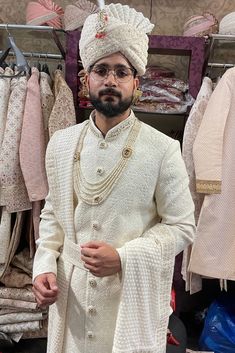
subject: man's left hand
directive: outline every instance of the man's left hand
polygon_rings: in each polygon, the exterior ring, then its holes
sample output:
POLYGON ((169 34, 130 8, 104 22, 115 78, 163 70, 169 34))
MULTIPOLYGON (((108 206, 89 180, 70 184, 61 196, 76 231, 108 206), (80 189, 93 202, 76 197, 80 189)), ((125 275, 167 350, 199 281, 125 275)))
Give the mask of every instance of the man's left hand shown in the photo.
POLYGON ((87 243, 82 245, 81 246, 81 260, 85 262, 84 267, 90 271, 94 276, 101 277, 113 275, 121 271, 121 263, 119 255, 115 248, 104 242, 96 241, 91 241, 87 243))

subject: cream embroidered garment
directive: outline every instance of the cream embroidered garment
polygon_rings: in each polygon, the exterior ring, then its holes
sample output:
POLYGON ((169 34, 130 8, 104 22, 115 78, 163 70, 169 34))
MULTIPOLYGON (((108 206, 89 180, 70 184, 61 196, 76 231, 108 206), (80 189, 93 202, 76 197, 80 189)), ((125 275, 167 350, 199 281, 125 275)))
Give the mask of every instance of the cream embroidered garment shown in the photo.
POLYGON ((76 117, 74 104, 73 95, 71 90, 64 79, 63 74, 61 70, 55 70, 54 85, 55 103, 51 112, 48 124, 49 132, 49 137, 51 138, 55 131, 71 126, 76 124, 76 117))
POLYGON ((11 262, 19 245, 21 237, 22 228, 23 224, 24 214, 23 212, 17 212, 15 221, 12 232, 8 249, 5 263, 0 265, 0 276, 1 280, 2 278, 8 269, 11 262))
MULTIPOLYGON (((207 194, 204 199, 197 227, 196 236, 192 249, 191 257, 188 271, 213 278, 235 280, 234 256, 235 252, 234 232, 235 226, 235 185, 234 181, 235 169, 235 153, 234 142, 235 120, 235 67, 226 71, 213 92, 210 101, 214 103, 207 106, 207 115, 204 115, 203 120, 205 131, 200 128, 198 132, 198 141, 207 140, 202 145, 202 152, 199 151, 199 144, 197 148, 198 153, 205 158, 214 148, 217 152, 221 147, 222 177, 221 194, 207 194), (213 137, 217 136, 223 132, 222 140, 214 140, 213 137), (208 145, 208 152, 204 156, 204 147, 208 145), (211 141, 211 145, 207 144, 211 141)), ((209 159, 208 164, 208 169, 211 164, 209 159)), ((214 161, 213 156, 212 154, 212 162, 214 161)))
MULTIPOLYGON (((0 149, 1 147, 5 129, 7 115, 7 111, 10 94, 10 88, 11 78, 3 77, 1 77, 0 80, 0 149)), ((1 67, 0 69, 0 73, 2 74, 12 76, 13 72, 10 68, 6 67, 5 72, 1 67)))
POLYGON ((45 143, 47 144, 49 140, 49 135, 48 124, 50 115, 54 105, 55 98, 51 88, 52 82, 50 76, 46 73, 41 71, 40 76, 40 90, 41 98, 42 112, 44 124, 45 138, 45 143))
POLYGON ((215 88, 209 100, 193 146, 193 156, 195 168, 196 180, 196 191, 205 194, 221 193, 222 173, 222 163, 223 153, 224 135, 227 116, 230 114, 231 93, 227 78, 231 74, 232 70, 228 70, 223 76, 215 88))
POLYGON ((39 81, 39 72, 37 68, 33 67, 32 72, 27 84, 27 93, 26 97, 20 143, 19 149, 20 155, 20 164, 24 178, 30 201, 37 201, 45 199, 48 192, 48 187, 45 166, 45 148, 46 150, 43 122, 39 81))
POLYGON ((19 153, 19 149, 22 126, 25 103, 27 84, 27 80, 25 76, 11 79, 11 91, 8 108, 6 124, 2 145, 0 151, 0 205, 5 206, 8 212, 16 212, 26 210, 31 208, 31 204, 29 200, 22 173, 20 166, 19 153))
POLYGON ((0 332, 7 333, 21 333, 29 331, 35 331, 39 330, 42 326, 42 325, 41 321, 27 321, 29 322, 24 322, 12 324, 0 324, 0 332))
POLYGON ((125 263, 122 269, 123 282, 119 308, 118 310, 112 353, 126 352, 139 353, 161 353, 165 352, 166 346, 166 334, 169 316, 169 306, 175 255, 175 250, 174 237, 164 225, 160 225, 154 230, 150 230, 147 239, 138 238, 126 244, 122 250, 125 251, 125 263), (151 315, 148 314, 151 307, 151 315))
POLYGON ((44 320, 45 316, 42 312, 19 312, 15 313, 10 313, 2 316, 0 312, 0 325, 12 324, 25 322, 34 321, 44 320))
MULTIPOLYGON (((79 249, 81 244, 93 239, 105 241, 113 246, 120 252, 123 270, 135 261, 134 244, 142 241, 142 255, 143 273, 146 273, 146 283, 150 283, 149 289, 155 289, 158 283, 151 280, 161 275, 164 281, 158 286, 156 295, 149 291, 145 304, 149 301, 149 308, 153 307, 153 312, 149 310, 142 327, 142 312, 138 311, 141 319, 138 323, 134 323, 137 307, 133 311, 133 326, 130 326, 131 353, 135 352, 136 348, 132 333, 139 329, 144 332, 144 325, 148 321, 150 332, 155 328, 156 320, 159 331, 155 333, 160 345, 152 347, 156 352, 165 352, 166 326, 170 311, 170 303, 169 277, 172 275, 174 256, 192 241, 194 229, 193 204, 188 187, 188 178, 181 155, 179 143, 141 122, 141 127, 127 163, 115 185, 112 185, 111 191, 103 200, 94 196, 94 204, 90 205, 77 194, 77 204, 74 203, 74 185, 77 181, 73 173, 77 166, 75 160, 79 136, 86 123, 84 123, 56 132, 49 143, 47 151, 47 171, 50 189, 41 217, 39 245, 34 260, 34 277, 41 273, 51 271, 56 273, 60 294, 57 302, 50 307, 48 345, 48 353, 84 353, 95 352, 110 353, 114 349, 113 343, 122 288, 126 278, 126 292, 138 285, 137 276, 139 270, 138 263, 132 271, 124 272, 122 277, 118 274, 101 278, 96 277, 86 271, 79 260, 79 249), (169 246, 167 232, 171 238, 170 244, 175 246, 172 257, 170 249, 164 251, 164 240, 169 246), (163 306, 159 305, 159 317, 154 317, 159 300, 164 291, 165 299, 163 306), (160 269, 157 254, 161 254, 163 261, 160 269), (66 251, 68 240, 71 244, 71 251, 66 251), (152 259, 156 242, 156 261, 152 259), (170 262, 164 261, 169 254, 170 262), (134 283, 128 281, 130 277, 134 279, 134 283)), ((91 116, 88 130, 85 137, 81 154, 81 168, 84 178, 92 184, 106 182, 107 177, 119 162, 127 140, 136 118, 132 112, 128 118, 109 131, 104 138, 95 125, 91 116)), ((126 337, 122 329, 122 313, 126 308, 123 300, 124 309, 120 310, 120 324, 117 328, 116 345, 115 350, 119 349, 121 336, 126 337)), ((146 353, 155 338, 148 335, 143 348, 146 353)), ((141 290, 148 291, 148 284, 141 290)), ((145 281, 142 275, 139 281, 145 281)), ((137 294, 138 304, 141 298, 137 294)), ((147 305, 142 310, 146 313, 147 305)))
MULTIPOLYGON (((193 145, 200 126, 209 100, 211 96, 213 87, 211 79, 206 76, 203 80, 201 88, 199 92, 196 100, 191 110, 185 126, 184 132, 183 141, 182 155, 185 163, 189 178, 189 186, 192 197, 194 202, 195 208, 195 220, 197 224, 203 201, 204 197, 204 194, 198 193, 196 191, 196 180, 194 163, 193 158, 193 145)), ((190 258, 191 250, 191 245, 186 249, 184 250, 182 266, 182 274, 184 279, 186 283, 186 291, 190 290, 191 294, 195 293, 201 290, 201 277, 195 274, 190 274, 187 270, 190 258)))
POLYGON ((1 243, 0 250, 0 265, 5 264, 5 263, 7 259, 7 255, 10 242, 11 232, 11 214, 7 212, 6 208, 4 207, 2 207, 2 213, 0 219, 0 245, 1 243))

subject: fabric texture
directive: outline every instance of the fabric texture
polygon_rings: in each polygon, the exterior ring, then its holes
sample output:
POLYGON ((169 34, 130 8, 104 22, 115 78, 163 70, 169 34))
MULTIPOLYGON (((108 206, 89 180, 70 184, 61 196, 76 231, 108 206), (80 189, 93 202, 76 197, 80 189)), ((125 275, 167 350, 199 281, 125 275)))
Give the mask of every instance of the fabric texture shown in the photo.
POLYGON ((228 116, 231 102, 231 90, 229 84, 228 75, 234 71, 228 70, 223 76, 215 88, 209 100, 193 146, 193 155, 196 178, 196 191, 200 193, 208 194, 221 193, 222 173, 222 164, 223 152, 224 136, 227 117, 228 116), (219 100, 222 105, 217 105, 219 100))
POLYGON ((81 58, 84 69, 87 70, 93 64, 100 59, 116 52, 120 52, 125 56, 140 75, 144 74, 147 62, 148 50, 148 37, 146 33, 150 33, 154 26, 148 19, 143 16, 143 14, 126 5, 116 4, 112 4, 105 6, 104 12, 100 12, 88 16, 84 24, 82 31, 79 45, 81 58))
POLYGON ((235 33, 235 12, 231 12, 222 18, 219 24, 219 34, 228 35, 234 35, 235 33))
MULTIPOLYGON (((6 77, 1 77, 0 82, 0 147, 1 147, 3 139, 5 128, 7 116, 7 112, 10 94, 11 90, 10 91, 11 85, 11 79, 6 77)), ((0 73, 2 74, 12 76, 13 72, 10 68, 6 67, 5 72, 1 67, 0 69, 0 73)))
POLYGON ((214 15, 210 13, 205 13, 202 15, 198 15, 192 16, 188 19, 184 25, 183 31, 183 35, 186 36, 205 36, 209 35, 213 33, 218 33, 218 28, 219 26, 218 21, 214 15))
POLYGON ((38 0, 38 2, 30 1, 27 6, 26 11, 26 24, 29 25, 41 25, 46 24, 53 27, 58 29, 63 27, 62 26, 62 19, 64 12, 62 8, 51 0, 38 0))
POLYGON ((50 115, 48 123, 49 137, 51 138, 54 133, 58 130, 60 130, 76 124, 76 116, 74 104, 73 95, 71 90, 64 79, 63 74, 61 70, 56 70, 54 78, 54 88, 55 102, 50 115))
POLYGON ((80 28, 84 23, 86 19, 89 15, 98 11, 98 7, 93 3, 87 0, 79 0, 75 2, 75 3, 67 5, 65 9, 64 18, 64 26, 66 31, 71 31, 80 28))
POLYGON ((5 264, 7 257, 8 248, 10 243, 11 233, 11 214, 7 212, 5 207, 3 207, 0 221, 0 245, 1 243, 0 252, 0 264, 5 264))
MULTIPOLYGON (((33 278, 42 273, 50 271, 56 273, 60 292, 58 301, 50 307, 48 353, 70 352, 83 353, 92 351, 117 352, 123 331, 118 329, 115 336, 116 321, 123 285, 127 279, 126 286, 128 293, 129 270, 136 253, 131 245, 132 241, 139 243, 138 250, 141 259, 141 248, 148 252, 153 262, 149 261, 147 254, 143 257, 146 262, 143 269, 146 273, 146 291, 157 283, 151 282, 150 268, 157 266, 153 259, 153 247, 163 260, 162 268, 170 271, 151 271, 152 276, 163 276, 162 288, 158 287, 158 294, 153 298, 152 293, 148 293, 149 306, 145 302, 144 311, 153 305, 155 314, 156 300, 159 304, 160 316, 156 319, 148 312, 146 319, 152 322, 150 330, 154 329, 156 321, 161 323, 157 337, 162 337, 160 348, 154 346, 152 352, 165 352, 166 338, 166 330, 163 339, 163 334, 170 312, 170 279, 173 269, 174 255, 179 252, 192 241, 194 229, 193 204, 188 187, 188 178, 181 155, 179 143, 143 123, 134 147, 131 158, 109 197, 102 203, 91 207, 76 196, 78 201, 74 202, 74 158, 80 133, 86 122, 55 133, 49 143, 47 151, 47 171, 50 192, 46 199, 46 203, 41 215, 40 236, 34 262, 33 278), (65 259, 63 253, 63 245, 66 238, 73 243, 75 248, 92 239, 103 240, 116 248, 121 258, 123 273, 101 278, 95 277, 82 268, 65 259), (165 290, 165 300, 162 309, 159 300, 164 286, 165 290), (172 258, 167 263, 167 256, 173 252, 172 258), (164 251, 164 241, 170 246, 164 251), (114 351, 113 342, 114 336, 116 346, 114 351), (126 278, 125 269, 127 265, 128 273, 126 278), (79 335, 76 330, 79 326, 79 335)), ((132 112, 130 117, 107 132, 105 139, 96 127, 91 117, 81 156, 81 167, 86 179, 93 183, 97 182, 113 168, 117 162, 135 118, 132 112), (103 168, 103 174, 96 171, 103 168)), ((133 328, 129 341, 131 348, 130 352, 136 352, 136 346, 132 336, 137 328, 133 328)), ((154 338, 148 337, 142 351, 148 353, 154 338)), ((125 308, 125 299, 120 314, 119 329, 122 324, 122 313, 125 308)), ((133 267, 133 277, 136 281, 138 265, 133 267)), ((141 325, 141 319, 135 326, 141 325)), ((134 284, 129 283, 132 289, 134 284)), ((140 296, 137 297, 139 304, 140 296)))
POLYGON ((45 152, 46 148, 45 144, 43 120, 42 113, 39 80, 39 71, 34 67, 32 69, 32 73, 27 84, 27 92, 23 120, 19 150, 20 158, 20 163, 30 201, 37 201, 45 199, 48 192, 48 187, 45 166, 45 152))
POLYGON ((0 205, 5 206, 8 212, 16 212, 26 210, 31 208, 31 204, 26 189, 24 180, 20 166, 19 149, 25 103, 27 87, 27 77, 18 77, 11 80, 11 92, 9 100, 6 124, 2 145, 0 151, 0 205))
POLYGON ((45 142, 47 146, 47 144, 49 140, 49 136, 48 125, 49 119, 52 109, 54 105, 55 98, 51 88, 52 82, 51 78, 50 77, 47 73, 41 71, 40 76, 40 86, 41 104, 42 108, 43 122, 45 134, 45 142))
POLYGON ((197 142, 202 141, 201 152, 197 144, 197 151, 208 163, 207 169, 211 171, 211 162, 214 167, 214 155, 219 156, 218 162, 219 168, 222 172, 221 177, 222 182, 220 194, 207 194, 204 199, 197 227, 196 236, 193 246, 189 266, 189 271, 195 273, 205 276, 222 279, 235 280, 234 265, 234 257, 235 249, 234 238, 235 220, 234 215, 235 209, 235 190, 233 177, 235 172, 235 166, 233 162, 235 158, 234 140, 235 118, 234 114, 235 110, 235 91, 234 87, 235 73, 235 69, 231 68, 225 73, 217 85, 211 96, 197 136, 197 142), (204 149, 207 145, 207 150, 204 149))
MULTIPOLYGON (((182 154, 186 167, 189 178, 189 186, 192 197, 195 207, 195 221, 197 225, 199 217, 204 198, 204 194, 198 193, 196 191, 196 180, 194 163, 193 158, 193 145, 200 126, 209 100, 211 96, 213 88, 211 79, 206 76, 203 80, 201 88, 199 92, 196 100, 191 110, 185 126, 183 139, 182 154)), ((195 293, 201 290, 202 284, 201 277, 195 274, 191 274, 187 270, 190 258, 191 250, 191 245, 186 249, 184 250, 182 266, 182 274, 186 284, 185 287, 186 291, 190 290, 191 294, 195 293)))

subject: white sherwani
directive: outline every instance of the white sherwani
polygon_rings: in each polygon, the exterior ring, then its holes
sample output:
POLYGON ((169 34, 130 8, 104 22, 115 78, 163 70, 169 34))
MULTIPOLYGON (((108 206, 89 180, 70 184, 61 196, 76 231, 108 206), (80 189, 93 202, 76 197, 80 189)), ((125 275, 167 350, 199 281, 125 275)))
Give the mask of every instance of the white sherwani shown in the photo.
MULTIPOLYGON (((107 199, 97 205, 88 205, 75 194, 73 172, 74 168, 74 158, 80 133, 86 122, 57 132, 50 141, 47 153, 47 169, 50 191, 41 218, 39 246, 35 257, 34 268, 34 279, 39 273, 50 272, 57 274, 60 291, 60 297, 57 303, 51 306, 49 330, 48 353, 60 352, 67 353, 141 353, 164 353, 166 344, 166 331, 169 306, 171 283, 175 254, 181 251, 192 241, 194 230, 193 204, 188 187, 188 178, 181 156, 179 143, 145 124, 141 123, 140 131, 132 148, 132 154, 126 166, 107 199), (122 273, 104 278, 95 277, 85 270, 79 256, 79 245, 91 240, 102 240, 117 248, 122 261, 122 273)), ((92 121, 92 117, 85 137, 80 159, 82 173, 89 182, 94 183, 98 182, 114 168, 119 159, 131 128, 136 117, 131 113, 130 117, 107 132, 105 139, 92 121)))

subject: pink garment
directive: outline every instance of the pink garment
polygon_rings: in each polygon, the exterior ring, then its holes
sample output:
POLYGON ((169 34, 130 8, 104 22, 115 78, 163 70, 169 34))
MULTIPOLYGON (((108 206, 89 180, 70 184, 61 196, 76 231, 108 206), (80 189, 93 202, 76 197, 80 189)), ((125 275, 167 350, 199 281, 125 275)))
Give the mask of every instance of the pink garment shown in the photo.
POLYGON ((205 276, 222 279, 235 280, 235 268, 234 264, 235 244, 235 181, 234 177, 235 173, 235 146, 234 142, 235 120, 235 68, 231 68, 225 73, 217 85, 213 92, 207 107, 207 114, 204 114, 203 120, 197 135, 198 140, 202 141, 202 148, 201 152, 208 164, 208 169, 215 160, 210 158, 215 148, 220 157, 221 165, 222 177, 221 194, 207 194, 204 199, 197 227, 196 236, 193 246, 189 267, 189 271, 205 276), (205 146, 207 146, 207 150, 205 154, 205 146), (203 130, 201 128, 203 123, 203 130))
POLYGON ((59 6, 55 4, 52 0, 38 0, 38 2, 29 2, 26 11, 26 23, 29 25, 41 25, 46 24, 55 28, 62 28, 62 20, 61 20, 64 13, 63 9, 59 6))
POLYGON ((11 79, 11 92, 9 100, 6 123, 2 145, 0 151, 0 205, 5 206, 8 212, 16 212, 31 209, 31 205, 24 182, 24 180, 20 166, 19 151, 20 140, 26 95, 27 83, 26 77, 19 77, 11 79))
POLYGON ((48 123, 51 112, 54 105, 54 100, 55 102, 53 91, 52 93, 51 84, 52 80, 48 74, 44 72, 40 72, 40 90, 41 98, 42 112, 44 124, 45 138, 46 145, 48 143, 49 139, 48 123))
POLYGON ((32 68, 32 73, 27 86, 27 92, 21 137, 20 146, 20 163, 29 197, 30 201, 38 201, 44 199, 48 192, 48 187, 45 166, 45 141, 41 102, 39 80, 39 72, 36 68, 32 68))
POLYGON ((203 36, 208 35, 214 33, 218 33, 218 21, 213 14, 209 13, 205 13, 202 15, 191 16, 184 25, 184 29, 183 34, 185 36, 203 36))

